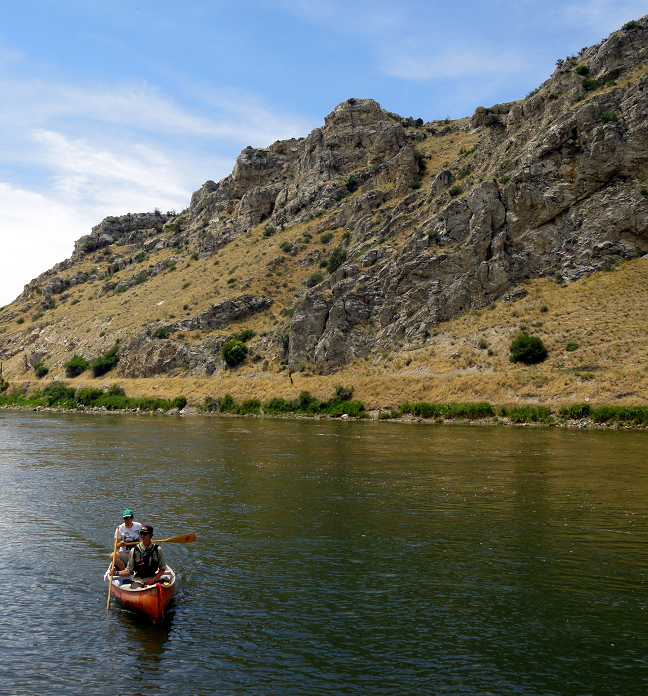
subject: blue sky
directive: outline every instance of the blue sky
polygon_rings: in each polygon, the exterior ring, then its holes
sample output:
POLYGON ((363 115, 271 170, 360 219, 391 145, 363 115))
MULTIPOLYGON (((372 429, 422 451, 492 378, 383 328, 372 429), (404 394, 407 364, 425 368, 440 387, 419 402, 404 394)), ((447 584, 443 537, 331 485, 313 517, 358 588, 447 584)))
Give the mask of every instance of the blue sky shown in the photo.
POLYGON ((0 306, 13 300, 30 279, 70 255, 75 240, 108 214, 185 208, 192 192, 208 179, 218 180, 230 172, 237 154, 247 145, 262 147, 277 139, 307 135, 340 102, 350 97, 372 97, 392 112, 426 119, 471 115, 475 107, 523 97, 551 74, 556 60, 600 40, 629 20, 648 13, 648 0, 517 1, 413 2, 406 0, 210 0, 131 0, 127 1, 6 0, 0 4, 0 215, 1 257, 0 306))

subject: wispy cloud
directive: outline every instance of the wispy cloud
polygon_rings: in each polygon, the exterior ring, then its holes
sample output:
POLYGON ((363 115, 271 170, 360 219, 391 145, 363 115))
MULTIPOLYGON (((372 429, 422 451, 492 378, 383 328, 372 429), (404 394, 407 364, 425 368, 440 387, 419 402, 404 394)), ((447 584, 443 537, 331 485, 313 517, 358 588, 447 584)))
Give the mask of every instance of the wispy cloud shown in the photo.
POLYGON ((74 241, 107 215, 162 209, 181 209, 189 203, 191 193, 207 179, 219 179, 230 173, 234 161, 233 153, 249 144, 265 145, 278 139, 306 134, 312 126, 306 119, 272 110, 254 95, 195 88, 182 105, 177 99, 147 82, 84 85, 10 77, 5 76, 0 82, 0 161, 0 208, 3 212, 0 231, 4 247, 2 257, 16 260, 0 277, 0 306, 14 299, 26 281, 69 255, 74 241))

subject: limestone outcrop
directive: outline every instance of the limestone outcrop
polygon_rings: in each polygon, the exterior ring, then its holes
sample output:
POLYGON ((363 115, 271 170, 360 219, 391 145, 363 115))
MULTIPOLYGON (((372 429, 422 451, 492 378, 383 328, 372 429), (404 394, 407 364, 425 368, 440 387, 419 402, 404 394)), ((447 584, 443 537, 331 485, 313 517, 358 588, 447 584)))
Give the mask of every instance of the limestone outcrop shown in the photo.
MULTIPOLYGON (((292 367, 307 364, 326 374, 359 357, 405 345, 423 345, 438 324, 496 300, 519 297, 526 279, 543 276, 569 283, 648 251, 648 16, 622 28, 600 43, 559 61, 553 75, 523 100, 477 108, 471 118, 451 122, 404 118, 385 110, 372 99, 350 99, 338 105, 308 137, 276 142, 265 148, 245 148, 238 157, 231 175, 219 182, 208 181, 193 194, 189 207, 179 214, 157 212, 106 218, 76 243, 73 256, 26 285, 19 302, 44 310, 73 287, 101 279, 94 298, 111 297, 176 268, 244 245, 254 232, 267 249, 273 237, 309 222, 320 233, 338 233, 337 263, 331 264, 332 248, 308 246, 311 232, 282 245, 284 255, 261 261, 266 277, 283 274, 291 259, 309 274, 296 283, 293 307, 279 316, 259 349, 292 367), (89 257, 109 261, 101 276, 75 267, 89 257), (452 143, 455 136, 468 144, 444 161, 436 142, 452 143), (326 264, 329 273, 312 273, 326 264), (159 253, 157 262, 142 260, 159 253)), ((219 344, 155 339, 145 330, 122 342, 120 374, 147 376, 195 364, 199 370, 218 364, 219 344)), ((224 330, 231 323, 270 309, 273 300, 260 289, 201 306, 194 314, 166 324, 170 332, 224 330)), ((4 355, 30 343, 28 334, 5 342, 4 355)))

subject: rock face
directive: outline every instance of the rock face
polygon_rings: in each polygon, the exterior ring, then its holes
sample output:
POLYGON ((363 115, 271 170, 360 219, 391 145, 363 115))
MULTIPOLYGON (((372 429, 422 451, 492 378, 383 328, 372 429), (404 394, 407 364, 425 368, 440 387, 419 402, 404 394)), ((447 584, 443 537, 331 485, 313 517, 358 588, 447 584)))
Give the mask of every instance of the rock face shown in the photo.
MULTIPOLYGON (((531 276, 551 275, 565 281, 576 280, 617 261, 643 255, 648 249, 648 199, 645 188, 648 178, 648 74, 640 66, 648 60, 648 22, 645 17, 634 27, 620 30, 603 43, 567 60, 537 94, 522 101, 477 108, 469 127, 485 130, 470 169, 481 178, 498 177, 478 184, 460 198, 447 202, 440 198, 425 211, 415 195, 401 202, 401 211, 420 224, 397 254, 389 256, 376 247, 340 268, 331 279, 330 290, 311 289, 293 315, 290 330, 290 363, 310 362, 327 372, 378 347, 391 348, 396 341, 423 341, 436 323, 452 318, 470 308, 480 308, 531 276), (608 80, 627 77, 629 72, 634 79, 600 89, 608 80), (483 128, 490 113, 498 116, 489 128, 483 128), (592 86, 594 94, 584 100, 592 86)), ((451 171, 443 170, 433 180, 429 194, 436 197, 455 180, 451 171)), ((351 217, 346 228, 354 230, 354 241, 362 242, 362 217, 351 217)))
MULTIPOLYGON (((307 363, 326 373, 356 358, 404 344, 423 344, 436 324, 500 298, 515 298, 526 279, 546 275, 568 283, 625 259, 648 254, 648 16, 565 60, 538 90, 519 101, 477 108, 469 121, 421 123, 386 111, 372 99, 350 99, 337 106, 306 138, 279 141, 263 149, 245 148, 237 159, 232 174, 219 182, 208 181, 193 194, 189 208, 178 215, 158 212, 107 218, 77 242, 73 256, 25 286, 22 300, 46 303, 73 285, 96 279, 81 272, 64 274, 88 254, 115 253, 98 295, 120 292, 176 265, 175 255, 156 265, 137 266, 140 257, 171 247, 198 260, 224 249, 260 225, 268 237, 303 222, 318 220, 318 232, 344 230, 342 262, 325 281, 301 291, 288 326, 279 326, 265 344, 268 351, 281 347, 282 359, 292 366, 307 363), (430 171, 420 148, 435 153, 434 139, 454 135, 470 136, 475 147, 460 150, 455 160, 430 171), (132 273, 118 284, 111 280, 111 274, 132 264, 132 273), (127 259, 118 252, 124 244, 141 251, 127 259)), ((122 374, 147 376, 193 363, 207 366, 219 358, 214 346, 189 346, 176 341, 159 341, 142 332, 120 348, 122 374)), ((242 295, 209 307, 168 327, 173 331, 214 330, 271 306, 266 296, 242 295)), ((303 268, 327 260, 322 247, 297 258, 303 268)), ((289 244, 285 255, 297 256, 305 248, 289 244)), ((268 270, 276 269, 285 259, 269 261, 268 270)))

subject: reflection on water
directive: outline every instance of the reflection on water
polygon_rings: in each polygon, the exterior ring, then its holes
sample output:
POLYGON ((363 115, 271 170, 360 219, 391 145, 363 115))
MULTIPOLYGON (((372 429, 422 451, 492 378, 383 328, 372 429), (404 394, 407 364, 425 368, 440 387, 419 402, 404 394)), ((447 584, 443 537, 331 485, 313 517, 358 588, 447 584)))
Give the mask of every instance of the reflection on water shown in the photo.
POLYGON ((296 694, 634 694, 646 691, 645 540, 647 503, 645 433, 273 420, 23 414, 0 413, 0 531, 5 541, 0 568, 0 601, 4 610, 0 634, 0 681, 10 694, 61 693, 296 694), (154 524, 158 538, 194 531, 199 539, 195 545, 165 545, 165 555, 178 574, 178 590, 165 622, 157 626, 116 604, 105 614, 107 585, 101 581, 114 528, 124 507, 134 507, 138 520, 154 524))

